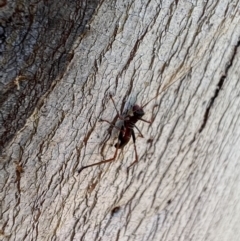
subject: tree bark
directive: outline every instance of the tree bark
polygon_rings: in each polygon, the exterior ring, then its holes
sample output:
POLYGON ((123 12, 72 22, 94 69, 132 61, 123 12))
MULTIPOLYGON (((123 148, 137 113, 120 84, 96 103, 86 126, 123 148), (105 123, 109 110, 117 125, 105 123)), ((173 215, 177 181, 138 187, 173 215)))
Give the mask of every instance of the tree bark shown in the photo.
POLYGON ((39 100, 58 80, 64 73, 67 66, 73 55, 72 46, 76 38, 86 30, 86 24, 91 17, 98 3, 98 0, 84 1, 43 1, 25 0, 20 2, 14 1, 0 1, 0 20, 0 54, 1 52, 0 61, 1 64, 0 69, 1 78, 0 85, 0 105, 1 109, 0 124, 0 154, 3 149, 14 136, 16 132, 24 126, 27 119, 31 114, 36 106, 39 100))
MULTIPOLYGON (((35 43, 30 37, 20 42, 21 52, 15 56, 16 63, 20 63, 21 72, 16 69, 11 72, 14 50, 6 52, 1 92, 2 152, 0 167, 1 208, 0 213, 0 235, 3 240, 78 240, 185 241, 220 241, 238 240, 239 235, 238 221, 240 217, 239 163, 240 107, 239 89, 240 43, 240 1, 161 1, 106 1, 88 3, 73 1, 49 5, 48 1, 38 2, 28 22, 33 23, 39 16, 38 24, 25 35, 34 37, 35 43), (78 170, 83 166, 111 158, 114 154, 119 131, 100 119, 105 119, 121 127, 114 106, 108 95, 112 94, 119 112, 125 113, 136 103, 144 107, 145 114, 144 119, 153 121, 151 125, 140 121, 136 124, 143 134, 144 138, 137 137, 136 144, 139 160, 132 168, 127 169, 135 159, 133 141, 128 144, 113 162, 84 169, 78 176, 78 170), (55 23, 53 30, 43 26, 49 16, 55 23), (71 18, 71 27, 67 24, 71 18)), ((6 19, 12 18, 15 36, 21 39, 21 27, 16 26, 17 11, 10 12, 6 19)), ((12 25, 5 20, 2 48, 9 48, 10 38, 6 31, 12 25)), ((3 9, 11 8, 8 1, 3 9)))

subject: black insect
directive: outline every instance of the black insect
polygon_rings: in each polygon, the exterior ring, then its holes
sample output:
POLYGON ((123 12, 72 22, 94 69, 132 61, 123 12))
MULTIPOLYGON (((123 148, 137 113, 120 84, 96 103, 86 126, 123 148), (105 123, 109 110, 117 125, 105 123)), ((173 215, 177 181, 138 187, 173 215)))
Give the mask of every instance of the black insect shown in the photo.
MULTIPOLYGON (((132 111, 132 115, 128 114, 127 116, 123 117, 119 112, 116 107, 115 103, 112 97, 112 95, 110 95, 110 97, 116 110, 118 118, 122 119, 123 120, 123 124, 121 128, 120 128, 116 126, 113 127, 119 130, 118 142, 115 145, 116 150, 114 155, 112 158, 95 163, 89 165, 83 166, 78 170, 78 174, 79 173, 84 169, 90 167, 107 163, 115 160, 119 149, 123 149, 125 145, 127 145, 131 138, 132 137, 134 145, 135 157, 135 161, 127 168, 129 168, 138 162, 138 156, 136 146, 136 140, 135 133, 133 128, 135 127, 139 132, 142 138, 143 136, 141 132, 137 127, 136 124, 139 120, 146 122, 150 124, 152 123, 152 121, 148 121, 143 119, 144 114, 143 108, 154 99, 173 84, 176 80, 172 82, 171 82, 167 85, 153 98, 144 105, 143 106, 135 105, 133 106, 132 111)), ((112 123, 107 120, 100 120, 106 122, 112 125, 112 123)))
MULTIPOLYGON (((119 130, 118 142, 115 145, 116 150, 114 155, 112 158, 105 160, 92 164, 86 166, 82 166, 78 171, 79 174, 83 169, 97 165, 100 165, 109 162, 113 161, 116 159, 117 155, 119 149, 123 149, 125 145, 127 145, 131 138, 132 137, 134 145, 135 156, 135 160, 129 167, 129 168, 137 162, 138 162, 138 156, 136 146, 136 140, 135 133, 133 128, 135 127, 139 132, 142 138, 143 136, 141 132, 137 127, 135 124, 140 120, 146 122, 150 124, 152 123, 152 121, 148 121, 143 119, 144 114, 143 108, 145 105, 144 106, 134 105, 132 109, 132 115, 129 114, 125 117, 121 116, 118 111, 116 107, 115 103, 112 97, 112 95, 110 95, 110 97, 116 110, 118 118, 122 119, 123 120, 123 124, 121 128, 120 128, 116 126, 113 126, 119 130)), ((100 120, 106 122, 112 125, 112 123, 106 120, 100 120)))

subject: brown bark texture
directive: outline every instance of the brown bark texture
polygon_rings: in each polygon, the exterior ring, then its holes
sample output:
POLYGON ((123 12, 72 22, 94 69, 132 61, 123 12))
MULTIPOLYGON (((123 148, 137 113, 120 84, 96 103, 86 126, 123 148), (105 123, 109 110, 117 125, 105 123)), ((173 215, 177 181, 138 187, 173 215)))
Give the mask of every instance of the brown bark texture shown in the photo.
POLYGON ((0 240, 13 240, 150 241, 237 241, 240 236, 239 224, 240 214, 239 162, 240 128, 240 27, 240 1, 163 0, 159 1, 118 0, 86 1, 0 1, 0 62, 0 114, 0 240), (136 104, 144 107, 144 119, 151 120, 152 125, 139 120, 136 125, 145 138, 140 138, 139 131, 135 128, 138 163, 127 169, 135 159, 133 140, 128 143, 113 162, 87 168, 78 173, 81 167, 111 158, 114 154, 119 131, 114 125, 121 127, 123 121, 119 120, 109 94, 111 94, 120 113, 124 115, 136 104), (100 122, 101 118, 113 123, 100 122))

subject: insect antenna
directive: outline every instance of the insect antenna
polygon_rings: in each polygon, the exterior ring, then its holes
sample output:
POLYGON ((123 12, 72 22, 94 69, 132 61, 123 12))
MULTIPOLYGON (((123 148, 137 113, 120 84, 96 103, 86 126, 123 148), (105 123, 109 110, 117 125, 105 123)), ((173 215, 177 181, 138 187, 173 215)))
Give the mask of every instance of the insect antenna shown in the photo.
POLYGON ((160 94, 166 90, 176 82, 179 80, 177 78, 175 81, 171 82, 163 87, 160 91, 161 92, 157 93, 157 95, 149 100, 149 101, 142 106, 142 108, 143 108, 148 105, 151 101, 157 98, 160 94))

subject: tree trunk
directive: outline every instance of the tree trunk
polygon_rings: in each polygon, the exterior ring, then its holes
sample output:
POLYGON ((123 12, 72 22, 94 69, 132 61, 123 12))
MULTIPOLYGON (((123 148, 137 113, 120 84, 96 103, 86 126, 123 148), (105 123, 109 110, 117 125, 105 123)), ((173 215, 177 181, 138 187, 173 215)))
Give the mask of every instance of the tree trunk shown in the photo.
POLYGON ((240 55, 239 1, 160 1, 106 1, 96 2, 71 1, 51 3, 44 1, 23 5, 15 3, 12 13, 9 0, 2 7, 5 18, 2 23, 2 59, 1 118, 2 153, 0 165, 1 201, 0 235, 3 240, 81 240, 182 241, 220 241, 238 240, 240 233, 238 226, 240 215, 239 165, 240 105, 239 91, 240 55), (117 118, 117 113, 110 98, 111 93, 118 109, 123 115, 135 104, 142 105, 145 112, 144 119, 153 121, 150 125, 139 120, 136 125, 143 134, 143 138, 136 132, 136 146, 139 162, 127 169, 135 159, 134 145, 131 140, 113 162, 87 168, 78 175, 79 168, 113 157, 119 131, 100 119, 107 120, 118 126, 122 124, 117 118), (18 26, 16 20, 29 22, 29 27, 18 26), (27 17, 22 13, 31 12, 27 17))

